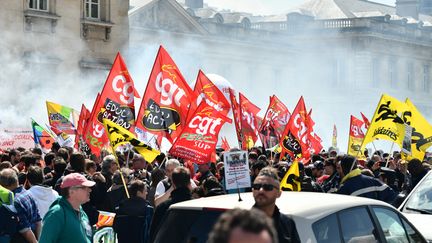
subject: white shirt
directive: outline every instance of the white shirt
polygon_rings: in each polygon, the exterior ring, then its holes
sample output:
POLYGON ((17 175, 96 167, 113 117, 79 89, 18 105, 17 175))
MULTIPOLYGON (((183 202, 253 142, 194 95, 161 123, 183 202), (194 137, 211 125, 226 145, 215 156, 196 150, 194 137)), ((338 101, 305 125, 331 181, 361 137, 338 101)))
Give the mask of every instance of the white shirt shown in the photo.
MULTIPOLYGON (((165 191, 165 187, 163 183, 163 180, 161 181, 157 184, 155 195, 155 198, 159 196, 164 194, 166 190, 165 191)), ((196 188, 197 186, 193 180, 191 178, 190 180, 192 188, 196 188)))
POLYGON ((30 194, 31 194, 35 201, 41 218, 43 218, 51 205, 57 198, 59 196, 57 192, 50 187, 46 187, 40 186, 34 185, 36 186, 33 186, 28 190, 30 194))

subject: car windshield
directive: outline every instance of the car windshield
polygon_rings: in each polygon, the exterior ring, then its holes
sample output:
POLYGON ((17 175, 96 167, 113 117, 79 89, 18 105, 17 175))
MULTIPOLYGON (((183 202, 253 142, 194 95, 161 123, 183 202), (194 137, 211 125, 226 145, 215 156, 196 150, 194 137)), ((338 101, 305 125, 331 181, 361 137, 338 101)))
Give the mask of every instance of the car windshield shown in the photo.
POLYGON ((428 173, 424 179, 418 187, 411 193, 409 198, 404 209, 414 211, 425 214, 432 214, 432 173, 428 173))

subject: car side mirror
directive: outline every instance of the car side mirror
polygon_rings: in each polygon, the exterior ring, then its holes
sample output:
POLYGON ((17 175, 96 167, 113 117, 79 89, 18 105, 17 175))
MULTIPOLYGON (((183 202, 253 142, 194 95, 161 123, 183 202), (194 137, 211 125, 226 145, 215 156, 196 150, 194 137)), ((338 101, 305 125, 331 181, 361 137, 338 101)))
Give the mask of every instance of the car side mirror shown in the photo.
POLYGON ((392 204, 394 207, 398 208, 406 198, 407 196, 407 194, 403 193, 399 193, 396 197, 392 204))

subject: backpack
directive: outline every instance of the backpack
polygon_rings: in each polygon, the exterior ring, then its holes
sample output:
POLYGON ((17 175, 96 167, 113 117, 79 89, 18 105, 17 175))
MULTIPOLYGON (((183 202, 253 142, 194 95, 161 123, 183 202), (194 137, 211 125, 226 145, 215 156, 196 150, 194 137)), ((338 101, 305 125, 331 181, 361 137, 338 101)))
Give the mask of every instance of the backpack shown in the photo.
POLYGON ((0 236, 10 236, 14 235, 17 231, 17 228, 19 220, 16 209, 14 205, 9 205, 4 202, 0 199, 0 236))

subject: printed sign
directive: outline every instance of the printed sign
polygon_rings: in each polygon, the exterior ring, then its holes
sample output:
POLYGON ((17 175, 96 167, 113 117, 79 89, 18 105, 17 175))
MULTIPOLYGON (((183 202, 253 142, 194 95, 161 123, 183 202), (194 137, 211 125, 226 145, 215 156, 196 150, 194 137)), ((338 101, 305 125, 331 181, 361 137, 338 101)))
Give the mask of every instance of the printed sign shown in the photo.
POLYGON ((251 182, 249 170, 249 165, 248 160, 247 151, 238 151, 234 152, 224 153, 224 160, 225 176, 226 188, 227 190, 241 188, 246 188, 251 187, 251 182))

